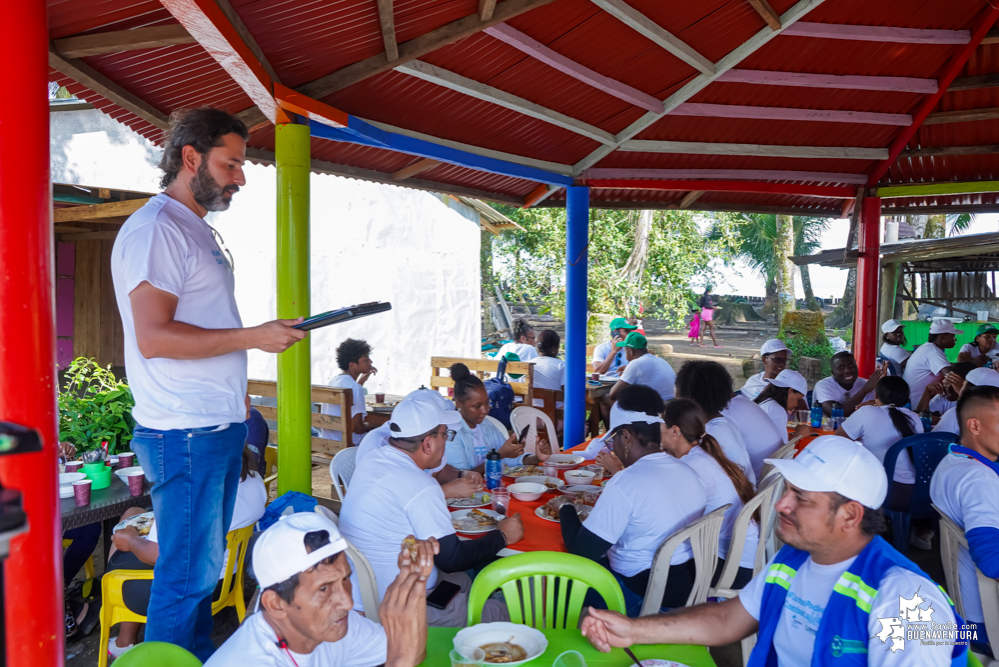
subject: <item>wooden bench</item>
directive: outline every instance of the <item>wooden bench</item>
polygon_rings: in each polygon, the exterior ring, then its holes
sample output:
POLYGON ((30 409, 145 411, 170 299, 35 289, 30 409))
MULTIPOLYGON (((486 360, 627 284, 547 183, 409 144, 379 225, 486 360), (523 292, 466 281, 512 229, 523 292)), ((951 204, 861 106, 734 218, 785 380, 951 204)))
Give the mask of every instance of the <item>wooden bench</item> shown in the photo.
MULTIPOLYGON (((441 370, 448 370, 454 363, 462 363, 481 379, 485 373, 497 373, 499 361, 492 359, 483 359, 440 357, 431 358, 432 373, 430 387, 437 389, 454 387, 454 382, 449 375, 442 375, 441 370)), ((515 395, 523 397, 524 405, 533 405, 533 383, 534 371, 533 364, 526 362, 508 362, 506 369, 508 380, 515 395), (508 376, 512 374, 519 374, 523 376, 515 379, 508 376)))
MULTIPOLYGON (((342 441, 337 441, 332 439, 312 437, 312 461, 328 463, 336 453, 352 443, 352 421, 351 417, 352 391, 349 389, 312 385, 311 402, 316 403, 340 406, 340 412, 346 418, 316 413, 311 414, 311 425, 316 428, 338 431, 342 434, 342 441)), ((277 382, 249 379, 247 393, 251 396, 259 396, 277 398, 277 382)), ((253 405, 265 419, 276 420, 278 411, 276 407, 253 405)), ((268 442, 276 445, 278 441, 278 431, 270 430, 268 442)))

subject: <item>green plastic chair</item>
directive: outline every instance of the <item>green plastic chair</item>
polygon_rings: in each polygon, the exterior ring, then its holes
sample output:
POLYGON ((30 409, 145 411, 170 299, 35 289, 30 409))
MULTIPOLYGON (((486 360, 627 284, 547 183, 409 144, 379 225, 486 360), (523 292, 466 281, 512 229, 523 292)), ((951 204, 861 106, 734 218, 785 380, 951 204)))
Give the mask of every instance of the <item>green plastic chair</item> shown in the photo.
POLYGON ((115 667, 202 667, 202 662, 196 657, 185 649, 176 645, 164 642, 153 642, 142 642, 137 646, 115 660, 115 667))
POLYGON ((576 629, 586 593, 591 588, 602 596, 609 609, 626 614, 625 600, 619 584, 611 572, 589 559, 561 552, 530 552, 499 559, 483 569, 475 579, 469 592, 468 611, 468 626, 481 622, 483 606, 492 592, 500 588, 504 595, 512 622, 523 624, 539 629, 576 629))

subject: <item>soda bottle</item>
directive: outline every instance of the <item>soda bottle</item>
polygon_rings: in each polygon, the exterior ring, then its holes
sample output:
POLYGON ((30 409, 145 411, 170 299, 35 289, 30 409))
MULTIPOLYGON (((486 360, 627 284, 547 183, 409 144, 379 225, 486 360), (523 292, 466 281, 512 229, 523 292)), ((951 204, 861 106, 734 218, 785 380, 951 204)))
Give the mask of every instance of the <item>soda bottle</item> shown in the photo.
POLYGON ((498 451, 494 448, 487 454, 485 464, 485 481, 487 489, 493 489, 502 485, 502 461, 498 451))

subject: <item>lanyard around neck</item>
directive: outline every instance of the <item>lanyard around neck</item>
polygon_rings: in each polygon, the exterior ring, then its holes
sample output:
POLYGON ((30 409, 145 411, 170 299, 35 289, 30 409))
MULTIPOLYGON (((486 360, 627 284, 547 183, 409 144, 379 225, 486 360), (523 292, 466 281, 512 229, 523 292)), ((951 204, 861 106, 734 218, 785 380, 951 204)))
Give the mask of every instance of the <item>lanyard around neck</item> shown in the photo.
POLYGON ((956 444, 951 444, 949 447, 949 451, 951 452, 965 455, 977 460, 984 465, 990 468, 999 476, 999 463, 991 461, 973 450, 956 444))

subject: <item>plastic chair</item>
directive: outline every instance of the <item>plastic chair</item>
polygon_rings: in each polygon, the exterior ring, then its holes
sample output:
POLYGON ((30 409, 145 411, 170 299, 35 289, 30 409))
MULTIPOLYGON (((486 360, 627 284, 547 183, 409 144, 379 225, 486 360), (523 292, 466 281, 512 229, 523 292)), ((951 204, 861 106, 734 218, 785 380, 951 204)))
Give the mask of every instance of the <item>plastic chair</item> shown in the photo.
POLYGON ((639 616, 645 616, 660 613, 661 604, 666 588, 671 558, 676 549, 686 541, 690 539, 695 565, 695 576, 694 585, 684 606, 689 606, 706 602, 709 588, 716 568, 720 529, 726 512, 732 504, 726 504, 703 516, 667 537, 657 550, 652 565, 649 581, 639 616))
MULTIPOLYGON (((89 597, 91 593, 95 577, 94 560, 93 553, 86 561, 84 565, 84 570, 86 578, 82 587, 81 592, 84 597, 89 597)), ((62 539, 62 546, 64 549, 69 547, 73 544, 73 539, 62 539)))
POLYGON ((380 601, 377 580, 373 568, 362 552, 348 542, 346 552, 354 571, 357 575, 361 598, 364 608, 365 616, 376 623, 380 623, 379 612, 380 601))
POLYGON ((115 662, 116 667, 201 667, 203 663, 195 656, 182 647, 164 642, 143 642, 119 658, 115 662))
POLYGON ((784 480, 781 474, 776 469, 763 478, 758 487, 759 490, 773 484, 774 489, 770 504, 770 510, 766 521, 761 522, 761 532, 760 541, 766 545, 765 560, 771 559, 784 544, 776 537, 775 530, 777 514, 775 508, 776 503, 780 500, 784 492, 784 480))
MULTIPOLYGON (((125 604, 123 598, 123 586, 126 581, 153 580, 154 570, 114 570, 104 574, 102 578, 102 607, 100 611, 100 624, 101 628, 98 667, 106 667, 108 658, 107 646, 110 639, 111 626, 124 622, 146 623, 146 617, 131 611, 125 604)), ((248 542, 255 526, 251 525, 228 533, 227 538, 228 558, 226 562, 226 570, 219 599, 212 602, 212 615, 226 607, 235 605, 240 624, 245 616, 245 603, 243 597, 243 577, 245 557, 248 542)), ((163 662, 147 663, 142 664, 183 665, 187 663, 163 662)), ((137 647, 125 655, 130 655, 140 647, 137 647)))
POLYGON ((554 552, 529 552, 506 557, 487 566, 476 577, 469 592, 467 626, 481 622, 483 607, 490 594, 497 589, 502 589, 512 622, 540 629, 573 629, 577 627, 587 591, 591 588, 602 597, 610 610, 626 613, 624 597, 619 584, 611 572, 591 560, 571 554, 554 552))
MULTIPOLYGON (((797 453, 796 448, 802 437, 801 435, 796 435, 775 451, 772 455, 766 458, 775 459, 791 459, 795 457, 797 453)), ((774 464, 766 463, 761 468, 758 482, 770 474, 775 468, 774 464)))
MULTIPOLYGON (((756 495, 745 504, 736 518, 733 528, 733 533, 725 564, 720 575, 716 586, 709 588, 708 597, 731 598, 737 596, 737 591, 732 586, 738 573, 748 531, 755 512, 760 511, 760 526, 766 526, 770 521, 771 515, 774 511, 773 495, 777 488, 778 483, 770 483, 759 490, 756 495)), ((753 569, 754 576, 761 572, 766 563, 765 543, 762 532, 758 541, 753 569)))
POLYGON ((357 447, 346 447, 337 453, 330 463, 330 469, 331 485, 337 499, 342 503, 345 499, 349 483, 356 466, 356 461, 357 447))
POLYGON ((503 432, 509 434, 509 430, 503 422, 496 418, 489 415, 487 415, 485 419, 491 422, 496 426, 503 432))
POLYGON ((271 483, 277 480, 277 468, 278 450, 276 446, 270 445, 265 447, 265 470, 264 483, 269 495, 271 489, 271 483))
POLYGON ((879 365, 887 362, 887 372, 889 376, 903 376, 903 371, 900 364, 880 354, 876 356, 876 363, 879 365))
POLYGON ((891 488, 897 459, 903 450, 911 448, 915 471, 916 480, 912 495, 909 511, 893 511, 885 507, 885 513, 891 518, 893 534, 893 545, 903 556, 908 553, 911 518, 937 518, 937 514, 931 506, 929 488, 932 475, 940 461, 947 455, 949 445, 959 440, 957 435, 943 432, 936 433, 918 434, 900 440, 888 450, 885 456, 884 465, 889 485, 888 497, 891 498, 891 488))
POLYGON ((530 427, 524 441, 532 452, 537 440, 537 422, 539 418, 545 426, 552 449, 552 455, 561 451, 558 441, 558 435, 553 422, 543 411, 533 407, 522 406, 514 409, 511 414, 511 423, 515 434, 519 434, 524 427, 530 427))

